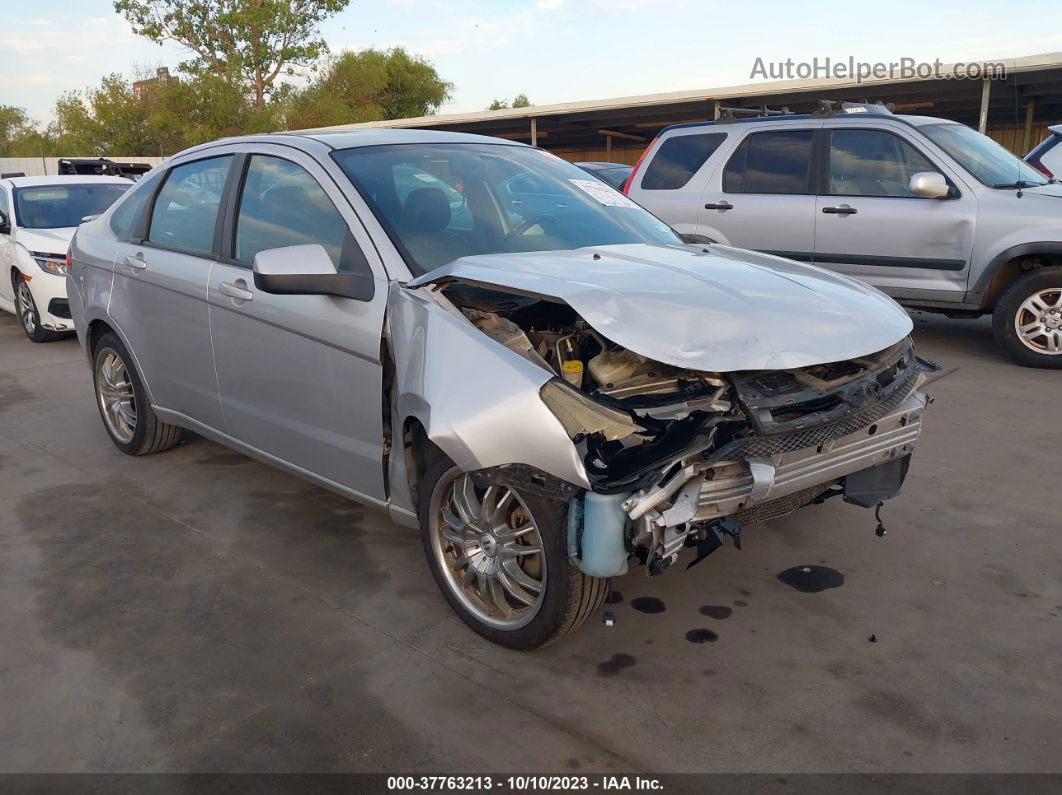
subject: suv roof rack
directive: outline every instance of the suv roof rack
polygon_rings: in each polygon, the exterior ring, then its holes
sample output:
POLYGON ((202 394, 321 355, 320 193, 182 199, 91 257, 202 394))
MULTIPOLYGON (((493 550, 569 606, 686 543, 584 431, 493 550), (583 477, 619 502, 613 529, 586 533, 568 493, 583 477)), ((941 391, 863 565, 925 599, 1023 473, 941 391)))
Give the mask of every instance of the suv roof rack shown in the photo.
POLYGON ((719 117, 714 121, 719 122, 730 122, 737 121, 739 117, 761 117, 784 116, 795 115, 787 106, 777 109, 770 108, 766 105, 755 107, 722 106, 719 110, 719 117))
POLYGON ((868 113, 882 115, 892 115, 895 108, 893 103, 886 104, 880 101, 874 102, 865 99, 861 101, 835 100, 819 100, 819 105, 812 115, 821 116, 835 115, 845 113, 868 113))

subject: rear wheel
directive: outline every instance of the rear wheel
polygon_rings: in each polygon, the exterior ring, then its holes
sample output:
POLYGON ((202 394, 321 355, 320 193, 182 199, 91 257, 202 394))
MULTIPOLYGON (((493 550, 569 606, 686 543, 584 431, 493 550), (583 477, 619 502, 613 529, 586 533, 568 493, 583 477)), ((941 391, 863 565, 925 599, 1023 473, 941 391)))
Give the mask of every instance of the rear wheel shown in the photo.
POLYGON ((37 343, 54 341, 62 338, 63 334, 42 327, 40 315, 28 284, 21 274, 17 272, 12 275, 12 284, 15 297, 15 304, 16 314, 28 338, 32 341, 37 343))
POLYGON ((95 348, 93 360, 94 383, 98 407, 106 429, 118 449, 127 454, 137 456, 165 451, 177 445, 181 439, 182 429, 159 420, 147 399, 145 391, 126 348, 114 333, 108 332, 101 337, 95 348))
POLYGON ((604 600, 606 580, 585 576, 569 562, 567 553, 566 504, 499 484, 477 486, 470 476, 444 458, 430 465, 420 486, 420 519, 423 543, 432 573, 449 604, 473 630, 492 641, 514 649, 532 649, 554 642, 580 626, 604 600))
POLYGON ((998 343, 1011 357, 1024 366, 1044 368, 1062 368, 1062 267, 1046 267, 1027 273, 1012 283, 1001 295, 993 311, 993 330, 998 343))

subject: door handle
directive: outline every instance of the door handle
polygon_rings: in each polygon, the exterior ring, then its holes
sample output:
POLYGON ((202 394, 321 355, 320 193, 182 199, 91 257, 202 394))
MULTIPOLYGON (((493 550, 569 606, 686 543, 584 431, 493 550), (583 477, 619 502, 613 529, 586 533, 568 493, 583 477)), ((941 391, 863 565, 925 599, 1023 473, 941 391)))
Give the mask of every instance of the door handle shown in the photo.
POLYGON ((733 209, 733 205, 726 201, 715 203, 707 203, 703 206, 708 210, 715 210, 724 211, 733 209))
POLYGON ((846 204, 835 207, 823 207, 822 212, 826 214, 851 215, 858 213, 858 210, 846 204))
POLYGON ((133 255, 126 255, 124 258, 125 265, 136 270, 143 270, 147 268, 147 264, 142 253, 138 252, 133 255))
POLYGON ((237 284, 227 283, 223 282, 219 284, 219 292, 222 294, 235 300, 244 301, 249 301, 253 300, 253 293, 243 287, 238 285, 245 284, 241 279, 237 284))

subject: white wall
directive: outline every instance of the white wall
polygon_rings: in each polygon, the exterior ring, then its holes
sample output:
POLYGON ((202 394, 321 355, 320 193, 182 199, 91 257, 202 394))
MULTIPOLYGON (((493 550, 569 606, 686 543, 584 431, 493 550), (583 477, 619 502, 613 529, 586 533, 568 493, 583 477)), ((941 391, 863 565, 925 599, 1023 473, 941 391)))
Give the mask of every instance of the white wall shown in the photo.
MULTIPOLYGON (((21 172, 28 176, 58 175, 58 157, 24 157, 22 158, 0 158, 0 173, 21 172)), ((104 155, 105 159, 120 162, 145 163, 154 166, 162 162, 165 158, 159 157, 124 156, 104 155)), ((63 159, 74 159, 72 156, 63 159)), ((100 156, 96 156, 88 159, 95 159, 100 156)))

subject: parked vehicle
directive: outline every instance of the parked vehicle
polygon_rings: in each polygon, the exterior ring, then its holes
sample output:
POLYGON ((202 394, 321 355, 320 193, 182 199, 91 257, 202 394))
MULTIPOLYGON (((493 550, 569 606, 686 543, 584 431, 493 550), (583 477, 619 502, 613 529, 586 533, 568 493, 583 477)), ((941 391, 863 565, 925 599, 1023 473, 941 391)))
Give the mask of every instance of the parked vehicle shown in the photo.
POLYGON ((138 179, 152 168, 150 164, 131 162, 117 162, 104 158, 87 159, 83 158, 66 158, 58 160, 58 174, 63 175, 88 175, 121 176, 134 180, 138 179))
POLYGON ((606 162, 576 162, 577 165, 618 190, 623 188, 634 168, 630 165, 606 162))
POLYGON ((35 342, 53 341, 73 331, 66 291, 67 247, 76 227, 84 217, 101 213, 132 184, 129 180, 110 177, 53 176, 0 179, 0 303, 0 308, 16 314, 29 339, 35 342))
POLYGON ((995 335, 1001 347, 1022 365, 1062 368, 1062 188, 985 136, 961 124, 930 117, 894 115, 881 106, 849 103, 808 115, 783 114, 672 126, 657 136, 631 178, 625 192, 687 237, 776 254, 821 266, 870 283, 907 306, 966 318, 992 312, 995 335))
POLYGON ((624 573, 632 557, 661 574, 687 545, 704 557, 749 522, 762 521, 836 495, 868 508, 898 493, 921 428, 926 399, 916 388, 924 365, 912 352, 910 317, 890 299, 869 286, 805 264, 728 248, 685 245, 671 228, 575 166, 524 145, 471 135, 382 129, 343 133, 281 134, 225 140, 187 150, 148 175, 112 209, 80 227, 71 246, 71 306, 78 335, 90 359, 101 418, 116 447, 135 456, 173 448, 184 427, 420 527, 429 566, 445 598, 468 625, 490 640, 522 650, 555 641, 578 626, 603 603, 609 578, 624 573), (518 218, 499 198, 515 175, 529 174, 564 202, 548 212, 528 211, 518 218))
POLYGON ((1049 127, 1050 135, 1028 153, 1025 157, 1025 161, 1042 173, 1048 178, 1056 180, 1062 179, 1062 145, 1062 124, 1049 127))

